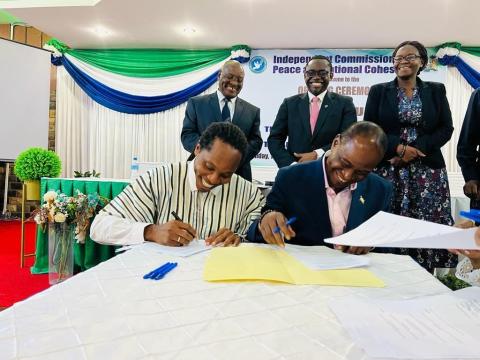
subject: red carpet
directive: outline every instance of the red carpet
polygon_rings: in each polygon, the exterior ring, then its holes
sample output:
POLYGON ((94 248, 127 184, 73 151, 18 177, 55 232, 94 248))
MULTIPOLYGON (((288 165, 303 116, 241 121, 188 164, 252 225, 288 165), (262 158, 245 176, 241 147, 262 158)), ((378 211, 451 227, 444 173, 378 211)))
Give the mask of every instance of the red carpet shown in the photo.
MULTIPOLYGON (((29 270, 34 261, 34 257, 26 258, 24 268, 20 268, 20 245, 21 225, 20 221, 0 221, 0 307, 9 307, 14 303, 22 300, 49 287, 48 280, 48 274, 42 275, 32 275, 29 270)), ((34 251, 35 243, 35 225, 32 221, 26 224, 26 253, 30 253, 34 251)))

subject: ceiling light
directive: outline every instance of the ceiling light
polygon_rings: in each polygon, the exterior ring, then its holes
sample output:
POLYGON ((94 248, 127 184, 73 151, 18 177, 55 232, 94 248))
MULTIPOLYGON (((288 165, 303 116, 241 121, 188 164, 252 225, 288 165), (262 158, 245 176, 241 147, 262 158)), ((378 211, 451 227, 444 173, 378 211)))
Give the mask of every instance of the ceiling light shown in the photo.
POLYGON ((192 27, 184 27, 183 29, 183 33, 187 35, 194 35, 196 33, 196 29, 192 27))
POLYGON ((102 26, 97 26, 91 29, 91 31, 95 34, 100 37, 107 37, 113 34, 112 33, 109 29, 108 29, 102 26))

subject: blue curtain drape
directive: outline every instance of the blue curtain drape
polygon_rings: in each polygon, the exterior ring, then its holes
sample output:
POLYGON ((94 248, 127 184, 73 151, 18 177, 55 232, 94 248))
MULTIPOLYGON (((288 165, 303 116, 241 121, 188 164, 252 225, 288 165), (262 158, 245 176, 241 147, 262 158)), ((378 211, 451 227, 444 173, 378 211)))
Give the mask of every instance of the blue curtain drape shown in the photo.
POLYGON ((108 108, 119 112, 131 114, 149 114, 164 111, 175 107, 187 101, 190 97, 198 95, 214 84, 218 76, 218 70, 203 80, 183 90, 166 95, 149 97, 145 96, 138 96, 127 94, 111 88, 102 84, 81 71, 64 56, 51 61, 57 65, 62 64, 67 71, 81 88, 93 99, 100 104, 108 108))

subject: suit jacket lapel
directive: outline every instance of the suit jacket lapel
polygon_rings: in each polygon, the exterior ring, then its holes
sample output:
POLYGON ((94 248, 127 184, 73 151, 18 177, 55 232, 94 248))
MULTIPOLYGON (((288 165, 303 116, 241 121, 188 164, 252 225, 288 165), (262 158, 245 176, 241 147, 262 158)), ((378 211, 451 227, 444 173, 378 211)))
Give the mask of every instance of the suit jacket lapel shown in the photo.
POLYGON ((329 113, 331 109, 335 104, 335 100, 331 97, 329 92, 327 91, 322 102, 320 111, 317 120, 313 134, 312 139, 316 137, 319 133, 322 128, 325 124, 329 113))
POLYGON ((422 104, 423 111, 422 112, 422 120, 425 125, 425 115, 426 111, 425 110, 428 105, 433 104, 434 104, 434 101, 432 92, 432 88, 428 86, 428 84, 423 82, 422 80, 417 77, 417 86, 419 90, 419 94, 422 104))
POLYGON ((366 186, 365 181, 360 181, 357 185, 356 189, 352 193, 352 197, 351 204, 346 226, 346 231, 353 229, 365 221, 365 216, 368 203, 367 204, 368 199, 366 193, 366 186))
POLYGON ((213 114, 216 122, 221 122, 222 120, 222 118, 217 94, 216 92, 210 95, 210 104, 212 111, 213 109, 213 114))
POLYGON ((308 93, 305 93, 300 96, 298 104, 298 111, 300 118, 301 125, 303 128, 304 134, 309 137, 306 138, 310 139, 312 135, 311 131, 310 122, 310 108, 308 93))
POLYGON ((386 93, 385 95, 390 105, 390 109, 392 109, 394 113, 394 118, 398 118, 398 95, 397 84, 396 80, 392 80, 394 81, 389 82, 386 88, 386 93))
POLYGON ((237 97, 235 104, 234 114, 233 116, 232 123, 238 126, 240 126, 240 124, 242 117, 242 113, 244 109, 243 100, 237 97))

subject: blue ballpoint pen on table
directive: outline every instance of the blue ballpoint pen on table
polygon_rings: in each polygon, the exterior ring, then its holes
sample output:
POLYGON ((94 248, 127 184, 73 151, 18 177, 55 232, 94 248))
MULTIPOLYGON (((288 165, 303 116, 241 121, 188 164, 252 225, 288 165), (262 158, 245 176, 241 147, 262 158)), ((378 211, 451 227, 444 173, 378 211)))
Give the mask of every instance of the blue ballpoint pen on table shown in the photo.
MULTIPOLYGON (((297 220, 297 218, 296 217, 292 217, 286 221, 286 224, 287 226, 291 224, 297 220)), ((281 230, 279 226, 276 226, 273 230, 274 235, 275 233, 279 233, 281 230)))
POLYGON ((162 278, 170 271, 177 266, 177 263, 173 263, 167 262, 158 268, 154 270, 143 276, 144 279, 150 279, 157 280, 162 278))
POLYGON ((172 263, 167 267, 165 268, 160 272, 152 279, 157 280, 159 280, 164 278, 166 274, 170 272, 172 270, 177 266, 177 263, 172 263))
POLYGON ((155 277, 156 275, 171 264, 173 263, 168 262, 164 264, 156 269, 155 269, 148 273, 143 276, 144 279, 147 279, 155 277))

